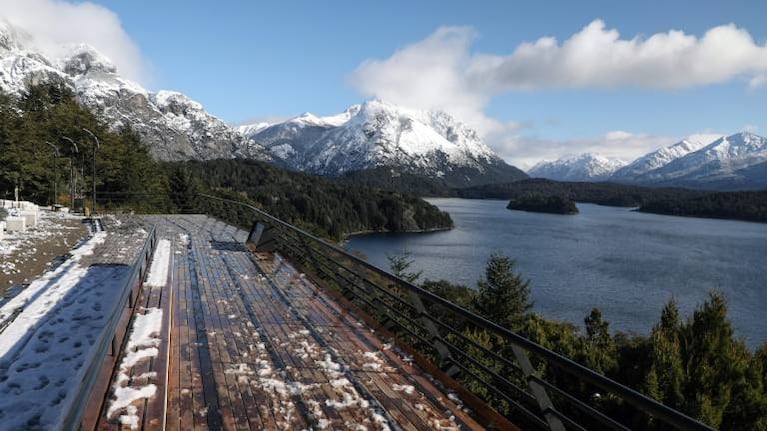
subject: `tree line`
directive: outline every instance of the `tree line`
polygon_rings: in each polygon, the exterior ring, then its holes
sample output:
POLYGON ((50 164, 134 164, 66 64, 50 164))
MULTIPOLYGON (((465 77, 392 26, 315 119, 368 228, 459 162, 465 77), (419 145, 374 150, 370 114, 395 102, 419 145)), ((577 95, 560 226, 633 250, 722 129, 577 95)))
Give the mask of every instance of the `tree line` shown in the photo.
POLYGON ((671 215, 715 218, 736 219, 750 221, 767 222, 767 191, 753 191, 749 192, 726 192, 712 193, 701 196, 675 200, 669 199, 660 199, 651 201, 641 206, 638 211, 671 215))
MULTIPOLYGON (((584 319, 583 330, 573 324, 546 318, 535 312, 530 298, 531 286, 515 269, 514 260, 496 253, 488 259, 484 275, 473 288, 443 280, 426 280, 421 283, 422 287, 616 381, 628 386, 713 427, 724 430, 767 430, 767 341, 754 351, 750 351, 743 340, 735 335, 727 313, 727 302, 722 293, 714 292, 688 316, 681 316, 676 301, 671 299, 660 312, 658 320, 648 336, 610 331, 609 323, 595 307, 584 319)), ((643 414, 638 414, 616 399, 600 394, 598 390, 543 362, 532 360, 541 377, 616 418, 633 429, 648 430, 662 430, 663 425, 643 414)), ((505 358, 514 358, 511 346, 491 334, 451 318, 445 310, 432 307, 429 312, 463 329, 465 337, 505 358)), ((513 414, 514 410, 509 404, 470 377, 461 376, 462 384, 488 401, 502 413, 513 414)), ((389 256, 391 272, 412 282, 417 282, 421 273, 409 271, 413 261, 406 255, 389 256)), ((503 374, 504 369, 494 362, 486 362, 484 366, 503 374)), ((489 376, 483 367, 469 366, 475 374, 489 376)), ((577 417, 580 412, 564 408, 565 412, 577 417)), ((467 350, 476 349, 470 344, 465 344, 467 350)))
POLYGON ((339 240, 354 232, 389 232, 422 231, 451 228, 453 224, 449 214, 413 195, 338 183, 319 177, 278 168, 267 163, 253 160, 224 160, 175 162, 164 164, 171 173, 170 185, 173 196, 187 196, 186 202, 176 202, 177 207, 190 206, 200 212, 221 214, 239 225, 250 226, 252 215, 212 200, 193 198, 195 192, 203 190, 252 204, 283 220, 330 239, 339 240))

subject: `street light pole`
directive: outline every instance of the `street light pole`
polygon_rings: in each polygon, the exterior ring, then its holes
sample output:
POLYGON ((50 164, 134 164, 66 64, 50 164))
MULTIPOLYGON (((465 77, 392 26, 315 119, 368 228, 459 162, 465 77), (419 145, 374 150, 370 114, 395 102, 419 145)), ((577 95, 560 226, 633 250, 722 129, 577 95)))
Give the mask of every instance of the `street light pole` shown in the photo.
POLYGON ((56 205, 57 201, 57 181, 58 165, 59 151, 58 147, 51 143, 47 141, 45 141, 46 144, 53 148, 54 152, 54 166, 53 173, 54 177, 53 186, 53 204, 51 205, 56 205))
POLYGON ((89 134, 93 138, 95 142, 95 146, 93 148, 93 160, 92 171, 93 187, 92 191, 93 207, 93 212, 96 213, 96 152, 100 147, 99 141, 95 134, 86 128, 83 128, 83 131, 89 134))
MULTIPOLYGON (((70 155, 70 210, 73 211, 74 209, 74 203, 76 191, 76 186, 75 182, 76 172, 72 158, 70 155)), ((79 151, 76 143, 70 138, 64 136, 61 138, 69 142, 70 142, 74 149, 74 153, 79 153, 79 151)))

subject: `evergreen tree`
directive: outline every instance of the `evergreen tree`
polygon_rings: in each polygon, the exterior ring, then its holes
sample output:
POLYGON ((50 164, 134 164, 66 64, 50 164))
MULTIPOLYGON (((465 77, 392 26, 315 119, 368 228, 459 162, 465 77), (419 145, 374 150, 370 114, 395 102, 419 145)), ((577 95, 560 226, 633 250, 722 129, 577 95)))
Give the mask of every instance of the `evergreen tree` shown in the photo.
POLYGON ((617 366, 615 344, 613 339, 609 332, 609 323, 602 316, 601 311, 597 308, 593 308, 590 313, 584 320, 587 336, 586 336, 584 352, 584 362, 586 366, 602 373, 606 373, 613 370, 617 366))
POLYGON ((682 366, 681 347, 679 336, 681 325, 677 303, 673 298, 663 308, 660 322, 653 329, 651 335, 651 350, 650 355, 652 363, 645 384, 647 388, 647 393, 670 407, 679 408, 684 398, 682 387, 684 380, 684 370, 682 366))
POLYGON ((387 254, 387 259, 389 262, 389 266, 391 271, 395 276, 411 283, 415 283, 422 276, 422 271, 415 271, 417 272, 408 271, 414 262, 409 251, 396 254, 387 254))
POLYGON ((513 330, 520 329, 528 312, 533 305, 529 298, 530 294, 529 282, 522 279, 520 275, 514 272, 515 262, 509 257, 494 253, 490 257, 486 266, 484 278, 478 282, 478 292, 474 302, 474 307, 478 313, 500 325, 513 330))
POLYGON ((169 189, 172 202, 177 212, 187 212, 197 207, 198 201, 199 185, 186 166, 180 165, 173 168, 169 179, 169 189))

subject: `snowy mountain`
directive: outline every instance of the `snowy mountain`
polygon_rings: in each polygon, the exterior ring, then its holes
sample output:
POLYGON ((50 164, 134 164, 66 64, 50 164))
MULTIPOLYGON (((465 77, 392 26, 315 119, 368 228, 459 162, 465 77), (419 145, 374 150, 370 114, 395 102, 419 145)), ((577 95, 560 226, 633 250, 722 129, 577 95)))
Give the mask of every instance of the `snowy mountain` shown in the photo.
POLYGON ((658 168, 635 177, 634 181, 645 183, 662 184, 669 184, 694 187, 710 187, 722 182, 739 181, 747 186, 751 179, 755 181, 760 178, 749 178, 748 173, 752 174, 764 171, 762 169, 748 170, 767 161, 767 139, 749 132, 743 132, 720 138, 700 149, 689 153, 658 168))
POLYGON ((543 161, 537 164, 527 172, 532 177, 545 178, 563 181, 601 181, 607 179, 616 171, 626 165, 625 161, 621 160, 588 153, 584 153, 576 156, 569 156, 553 161, 543 161))
POLYGON ((49 82, 61 83, 71 88, 82 104, 92 110, 115 129, 127 125, 134 129, 150 148, 154 156, 163 160, 204 159, 242 157, 265 159, 269 156, 261 146, 253 141, 244 139, 242 135, 221 120, 206 112, 201 105, 180 93, 167 91, 150 92, 136 83, 121 77, 112 62, 88 45, 71 46, 68 55, 55 59, 47 58, 35 49, 33 40, 22 30, 0 20, 0 90, 15 96, 22 95, 30 85, 49 82))
POLYGON ((388 167, 400 171, 443 180, 447 185, 458 186, 517 180, 526 177, 523 172, 507 164, 486 145, 476 131, 459 122, 444 112, 418 111, 375 100, 356 105, 335 116, 319 117, 309 113, 268 127, 256 126, 244 126, 239 129, 246 138, 251 138, 265 146, 270 152, 273 160, 291 168, 317 174, 335 176, 358 170, 388 167))
POLYGON ((632 180, 639 176, 660 168, 677 159, 702 148, 708 143, 691 137, 683 140, 668 147, 662 148, 647 154, 639 158, 618 170, 614 173, 611 179, 616 180, 632 180))

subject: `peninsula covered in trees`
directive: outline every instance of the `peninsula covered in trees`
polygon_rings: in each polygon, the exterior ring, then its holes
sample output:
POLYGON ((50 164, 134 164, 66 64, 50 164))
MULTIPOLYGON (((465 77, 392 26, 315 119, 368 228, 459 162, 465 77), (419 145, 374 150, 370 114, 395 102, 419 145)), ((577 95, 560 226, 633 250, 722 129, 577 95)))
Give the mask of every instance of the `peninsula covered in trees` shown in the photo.
POLYGON ((574 201, 562 196, 554 195, 544 195, 535 193, 532 193, 512 198, 507 206, 508 209, 535 212, 570 215, 577 214, 578 209, 574 201))

